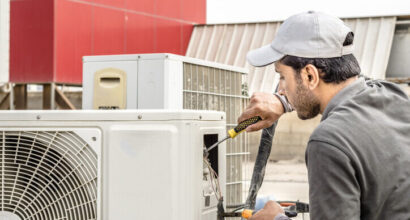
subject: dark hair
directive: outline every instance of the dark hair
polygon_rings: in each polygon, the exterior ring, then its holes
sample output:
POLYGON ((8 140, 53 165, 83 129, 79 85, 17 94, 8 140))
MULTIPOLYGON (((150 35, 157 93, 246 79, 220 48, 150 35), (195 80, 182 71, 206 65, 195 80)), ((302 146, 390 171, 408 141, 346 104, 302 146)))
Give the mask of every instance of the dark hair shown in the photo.
MULTIPOLYGON (((337 84, 344 81, 349 78, 360 74, 361 70, 357 60, 356 59, 353 54, 348 54, 340 57, 330 58, 305 58, 287 55, 280 60, 281 63, 291 67, 297 72, 297 76, 300 76, 300 70, 307 65, 310 64, 314 65, 319 71, 320 77, 324 82, 329 83, 335 83, 337 84)), ((354 36, 353 32, 349 32, 346 37, 343 46, 351 45, 353 42, 354 36)))

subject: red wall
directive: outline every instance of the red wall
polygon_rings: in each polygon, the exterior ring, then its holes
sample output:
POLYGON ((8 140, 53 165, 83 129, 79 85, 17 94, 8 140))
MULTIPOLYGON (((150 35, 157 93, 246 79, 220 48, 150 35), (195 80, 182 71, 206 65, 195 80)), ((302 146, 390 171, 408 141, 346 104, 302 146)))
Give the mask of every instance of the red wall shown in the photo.
POLYGON ((10 17, 10 82, 24 82, 25 80, 34 79, 40 82, 46 82, 53 79, 53 42, 53 0, 19 1, 15 1, 11 0, 10 17))
POLYGON ((194 23, 205 23, 206 4, 205 0, 41 0, 31 1, 11 0, 10 75, 10 82, 34 83, 51 82, 77 84, 82 83, 82 56, 91 55, 137 53, 155 53, 164 52, 185 55, 194 23))

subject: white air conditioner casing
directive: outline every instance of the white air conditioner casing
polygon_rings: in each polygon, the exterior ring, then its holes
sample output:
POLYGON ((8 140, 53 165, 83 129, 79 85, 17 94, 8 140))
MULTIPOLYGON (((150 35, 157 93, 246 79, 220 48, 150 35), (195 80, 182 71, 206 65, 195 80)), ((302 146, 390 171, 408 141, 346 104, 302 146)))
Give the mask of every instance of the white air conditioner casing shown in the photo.
MULTIPOLYGON (((136 110, 91 110, 75 111, 14 111, 0 112, 1 175, 0 186, 2 194, 0 216, 5 216, 11 219, 42 219, 89 219, 110 220, 114 219, 129 220, 141 219, 160 220, 216 220, 216 209, 217 201, 206 176, 203 159, 203 148, 208 137, 216 139, 226 136, 225 114, 220 112, 200 111, 136 110)), ((221 184, 221 191, 225 193, 225 144, 221 143, 214 151, 218 158, 210 163, 217 163, 221 184)))
MULTIPOLYGON (((184 84, 184 64, 189 64, 211 68, 218 71, 218 75, 221 70, 227 72, 236 72, 240 74, 247 74, 247 69, 197 59, 170 54, 163 53, 161 54, 136 54, 118 55, 86 56, 83 57, 83 94, 82 109, 93 109, 95 80, 94 79, 96 72, 106 69, 116 69, 126 74, 126 109, 183 109, 184 102, 183 98, 184 84)), ((229 87, 223 82, 225 87, 229 87)))

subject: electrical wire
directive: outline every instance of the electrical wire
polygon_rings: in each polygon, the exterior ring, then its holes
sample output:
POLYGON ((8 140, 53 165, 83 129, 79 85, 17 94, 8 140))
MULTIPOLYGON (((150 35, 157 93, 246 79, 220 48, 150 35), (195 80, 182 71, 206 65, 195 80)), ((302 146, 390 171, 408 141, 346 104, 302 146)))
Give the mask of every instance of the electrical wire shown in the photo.
MULTIPOLYGON (((206 156, 204 156, 204 161, 208 168, 208 169, 210 172, 211 181, 215 183, 217 192, 213 189, 215 194, 219 194, 219 198, 216 198, 219 200, 223 198, 221 188, 220 189, 219 177, 215 170, 212 167, 209 161, 209 157, 208 159, 209 154, 206 154, 206 156), (215 180, 212 180, 213 179, 215 180)), ((204 146, 204 149, 206 149, 206 146, 204 146)))
POLYGON ((209 164, 206 158, 204 158, 204 162, 207 166, 209 173, 211 186, 217 200, 219 200, 218 197, 217 193, 215 189, 213 180, 212 173, 211 173, 209 164))
POLYGON ((211 166, 209 162, 207 157, 204 157, 203 159, 205 164, 206 164, 209 171, 210 176, 211 186, 217 200, 219 201, 222 197, 222 195, 219 182, 219 178, 217 174, 213 168, 211 166))

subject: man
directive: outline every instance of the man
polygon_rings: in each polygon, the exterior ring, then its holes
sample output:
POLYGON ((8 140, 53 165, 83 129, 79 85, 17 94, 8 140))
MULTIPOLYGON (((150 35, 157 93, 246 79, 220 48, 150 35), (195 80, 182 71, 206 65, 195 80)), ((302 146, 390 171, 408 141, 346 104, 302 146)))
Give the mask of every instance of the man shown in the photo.
MULTIPOLYGON (((287 19, 280 27, 274 40, 271 44, 248 53, 247 59, 253 66, 264 66, 274 63, 276 71, 280 74, 280 87, 282 95, 286 96, 291 106, 297 111, 298 117, 304 120, 322 114, 321 122, 310 137, 306 151, 306 162, 308 170, 310 214, 311 219, 344 219, 348 220, 361 219, 410 219, 410 101, 407 95, 394 84, 382 81, 366 81, 359 77, 360 68, 353 54, 353 33, 340 19, 323 13, 315 12, 308 12, 295 15, 287 19)), ((273 94, 255 93, 251 98, 250 104, 237 121, 259 115, 263 120, 247 128, 247 131, 254 131, 268 127, 286 111, 277 97, 273 94)), ((250 220, 288 219, 279 205, 270 201, 265 207, 253 216, 250 220)))

